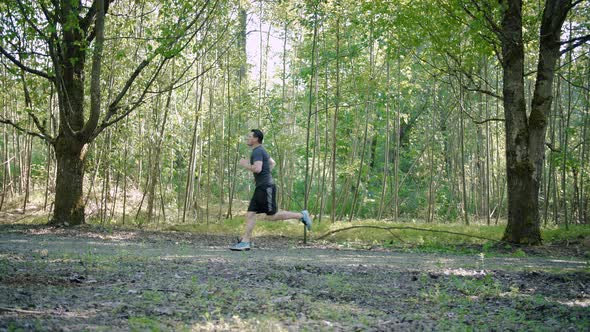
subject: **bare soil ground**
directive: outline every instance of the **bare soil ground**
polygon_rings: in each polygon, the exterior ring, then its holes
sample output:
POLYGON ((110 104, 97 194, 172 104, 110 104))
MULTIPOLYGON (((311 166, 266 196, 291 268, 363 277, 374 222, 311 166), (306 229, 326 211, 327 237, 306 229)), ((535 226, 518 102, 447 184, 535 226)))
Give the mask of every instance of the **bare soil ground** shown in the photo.
POLYGON ((258 331, 303 330, 318 331, 523 330, 586 331, 590 329, 590 271, 587 259, 581 256, 556 258, 537 255, 525 257, 412 253, 386 250, 352 250, 314 245, 304 246, 290 239, 278 237, 258 238, 251 252, 231 252, 227 248, 234 238, 168 232, 114 231, 85 227, 70 229, 58 229, 41 226, 0 225, 0 331, 21 330, 115 330, 235 330, 258 331))

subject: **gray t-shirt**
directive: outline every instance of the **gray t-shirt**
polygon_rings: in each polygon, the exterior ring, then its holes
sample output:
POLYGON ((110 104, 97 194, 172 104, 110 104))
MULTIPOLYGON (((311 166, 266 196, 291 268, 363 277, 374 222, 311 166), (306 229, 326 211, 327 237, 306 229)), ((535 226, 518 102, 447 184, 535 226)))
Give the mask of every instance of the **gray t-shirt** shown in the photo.
POLYGON ((254 173, 256 187, 270 185, 274 183, 271 173, 270 162, 270 157, 262 145, 260 145, 253 149, 250 159, 250 163, 253 164, 257 161, 262 161, 262 169, 260 173, 254 173))

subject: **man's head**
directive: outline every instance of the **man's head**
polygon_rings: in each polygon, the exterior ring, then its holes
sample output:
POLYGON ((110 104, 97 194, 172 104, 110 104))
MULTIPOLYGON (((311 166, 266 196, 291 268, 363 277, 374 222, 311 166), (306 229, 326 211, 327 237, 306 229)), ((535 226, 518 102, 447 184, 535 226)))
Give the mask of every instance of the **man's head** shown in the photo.
POLYGON ((261 130, 257 129, 252 129, 248 135, 247 140, 247 145, 249 146, 253 146, 258 144, 262 144, 264 136, 263 132, 261 130))

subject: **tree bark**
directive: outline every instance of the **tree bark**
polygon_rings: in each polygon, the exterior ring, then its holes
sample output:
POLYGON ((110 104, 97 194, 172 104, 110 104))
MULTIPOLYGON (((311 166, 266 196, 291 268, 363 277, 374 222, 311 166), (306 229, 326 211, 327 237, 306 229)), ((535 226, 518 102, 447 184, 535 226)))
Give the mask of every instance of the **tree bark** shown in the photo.
POLYGON ((62 137, 58 137, 58 141, 54 144, 57 163, 56 189, 54 214, 50 224, 67 226, 76 225, 84 223, 84 211, 85 205, 83 199, 83 186, 84 164, 86 149, 86 144, 73 139, 66 139, 62 137))
POLYGON ((390 129, 390 100, 389 96, 390 86, 390 63, 389 58, 390 56, 389 51, 386 56, 386 80, 385 109, 385 135, 384 156, 384 160, 383 173, 381 193, 379 206, 377 219, 381 221, 383 214, 384 204, 386 199, 387 187, 387 182, 389 170, 389 154, 390 136, 391 138, 390 129))
POLYGON ((467 202, 466 176, 465 163, 465 157, 464 130, 465 132, 464 123, 464 93, 463 89, 462 82, 459 82, 459 95, 460 119, 460 130, 459 134, 460 148, 461 170, 461 176, 462 198, 462 207, 463 217, 466 225, 469 225, 469 220, 467 202))
MULTIPOLYGON (((95 43, 92 61, 90 92, 91 108, 88 122, 84 124, 84 67, 86 55, 85 44, 87 31, 76 24, 68 25, 63 32, 63 44, 59 50, 51 47, 50 51, 55 69, 60 113, 60 127, 59 134, 54 143, 57 165, 56 191, 54 216, 50 223, 56 225, 76 225, 84 223, 84 204, 82 199, 84 168, 84 163, 87 143, 91 141, 90 133, 94 132, 98 118, 100 107, 100 79, 102 52, 104 37, 105 0, 96 0, 95 5, 97 10, 96 21, 94 25, 95 43)), ((81 10, 79 5, 70 1, 62 1, 60 16, 70 15, 81 10)))
POLYGON ((336 78, 335 85, 336 89, 334 105, 335 107, 332 125, 332 144, 331 167, 331 222, 334 223, 336 218, 336 164, 337 142, 337 128, 340 100, 340 17, 337 15, 336 24, 336 78))
POLYGON ((527 119, 524 85, 524 46, 522 32, 522 0, 510 0, 505 5, 501 27, 500 38, 502 46, 503 88, 506 134, 506 152, 508 199, 508 222, 503 238, 507 242, 533 245, 541 243, 539 215, 539 192, 545 148, 545 135, 548 115, 550 111, 552 100, 552 86, 556 62, 560 55, 559 44, 561 29, 566 16, 571 7, 571 0, 546 0, 541 24, 539 56, 535 86, 530 115, 527 119))

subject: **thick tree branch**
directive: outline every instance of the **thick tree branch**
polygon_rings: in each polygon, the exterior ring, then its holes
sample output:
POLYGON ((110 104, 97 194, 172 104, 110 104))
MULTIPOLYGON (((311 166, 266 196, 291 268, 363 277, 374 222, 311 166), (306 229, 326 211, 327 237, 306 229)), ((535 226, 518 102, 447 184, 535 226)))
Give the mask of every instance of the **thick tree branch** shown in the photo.
POLYGON ((463 85, 464 88, 468 91, 474 92, 478 92, 491 96, 500 100, 503 100, 503 97, 499 95, 494 93, 491 91, 479 88, 473 88, 466 85, 463 85))
POLYGON ((51 0, 52 3, 56 12, 59 12, 60 8, 59 0, 51 0))
POLYGON ((561 45, 569 44, 577 41, 582 40, 586 41, 590 39, 590 35, 584 35, 586 36, 582 36, 570 39, 570 40, 560 42, 561 45))
MULTIPOLYGON (((118 105, 126 95, 136 79, 139 75, 151 62, 159 53, 155 52, 149 57, 141 62, 139 66, 135 70, 125 84, 123 88, 111 103, 108 108, 108 111, 100 126, 96 129, 91 137, 95 137, 107 127, 110 126, 124 118, 140 105, 143 103, 143 100, 154 80, 166 61, 175 56, 164 57, 164 61, 161 62, 155 74, 146 86, 139 99, 133 104, 127 107, 125 112, 114 120, 110 121, 110 118, 115 115, 120 108, 118 105)), ((185 43, 181 46, 180 50, 184 49, 199 31, 204 27, 205 23, 209 21, 211 15, 218 4, 218 0, 215 0, 213 7, 201 25, 193 32, 185 43)), ((211 0, 207 0, 197 13, 193 20, 186 25, 184 32, 188 31, 198 20, 204 12, 211 0)), ((181 40, 183 36, 180 35, 168 44, 167 47, 173 47, 177 42, 181 40)))
POLYGON ((12 62, 20 68, 27 72, 43 77, 51 81, 55 81, 55 77, 46 73, 42 71, 27 67, 27 66, 23 64, 13 56, 9 53, 1 46, 0 47, 0 53, 1 53, 12 62))
POLYGON ((98 11, 99 2, 102 2, 98 0, 94 0, 91 6, 85 16, 85 17, 80 20, 80 27, 83 31, 87 33, 89 28, 92 23, 93 20, 98 11))
MULTIPOLYGON (((88 31, 91 24, 96 15, 96 6, 97 0, 95 0, 92 6, 86 16, 82 19, 81 26, 83 30, 87 35, 86 40, 89 44, 95 38, 97 33, 96 28, 96 23, 93 28, 89 33, 88 31)), ((110 0, 105 0, 104 7, 105 16, 108 11, 110 3, 110 0)))
POLYGON ((81 131, 81 135, 87 140, 97 127, 100 116, 100 103, 101 99, 100 86, 101 64, 102 55, 104 40, 105 1, 106 0, 97 0, 92 4, 97 9, 95 26, 96 36, 95 45, 92 57, 92 64, 91 75, 90 92, 91 96, 90 115, 88 120, 81 131))
POLYGON ((165 63, 169 60, 165 58, 159 65, 155 72, 146 86, 141 95, 135 103, 126 107, 125 112, 113 120, 109 121, 111 117, 115 115, 120 108, 116 106, 112 108, 110 106, 107 113, 100 126, 97 127, 91 138, 92 139, 98 136, 103 130, 125 118, 127 116, 134 110, 142 104, 144 103, 144 99, 150 87, 158 76, 165 63))
POLYGON ((583 1, 588 1, 586 0, 576 0, 578 1, 573 1, 569 7, 568 10, 568 12, 580 3, 585 2, 583 1))
POLYGON ((54 138, 50 135, 48 133, 44 125, 42 124, 41 123, 37 117, 31 110, 27 110, 28 115, 32 118, 35 125, 42 135, 46 137, 49 142, 53 142, 54 138))
POLYGON ((108 108, 109 115, 112 111, 113 114, 118 109, 118 105, 124 97, 132 85, 135 80, 143 70, 143 69, 149 65, 152 60, 157 56, 154 54, 146 59, 142 61, 132 74, 128 79, 123 88, 115 98, 110 104, 108 108))
POLYGON ((584 44, 589 41, 590 41, 590 35, 586 35, 581 37, 575 38, 565 42, 560 43, 563 44, 567 44, 571 45, 560 51, 561 54, 564 54, 584 44))
POLYGON ((552 152, 559 153, 561 152, 561 149, 554 147, 552 143, 548 142, 545 143, 546 145, 552 152))

